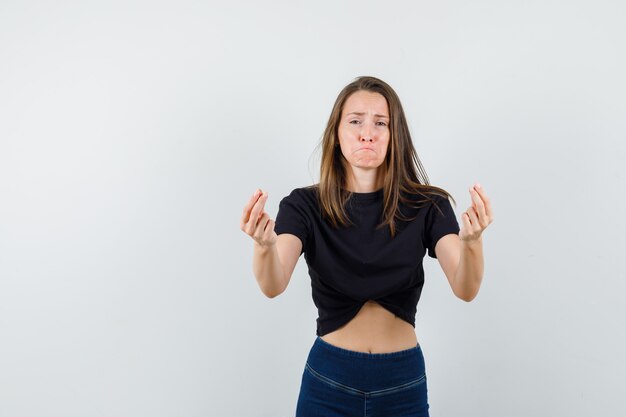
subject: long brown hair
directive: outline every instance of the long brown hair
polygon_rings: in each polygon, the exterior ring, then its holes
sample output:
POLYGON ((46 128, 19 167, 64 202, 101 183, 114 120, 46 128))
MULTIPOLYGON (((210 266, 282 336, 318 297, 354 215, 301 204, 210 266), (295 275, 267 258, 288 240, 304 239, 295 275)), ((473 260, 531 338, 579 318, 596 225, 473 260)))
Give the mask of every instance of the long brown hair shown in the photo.
POLYGON ((380 167, 384 174, 383 196, 384 204, 382 221, 377 227, 389 226, 391 236, 395 236, 396 230, 395 220, 412 220, 405 217, 399 208, 400 202, 415 207, 420 207, 409 195, 418 195, 425 197, 417 203, 435 202, 427 195, 438 195, 450 199, 457 205, 453 197, 444 189, 431 185, 414 147, 401 103, 395 91, 384 81, 370 76, 361 76, 343 88, 336 99, 321 141, 322 155, 320 170, 320 181, 318 185, 318 197, 322 213, 335 227, 344 226, 351 222, 345 209, 345 205, 352 193, 347 190, 347 177, 345 159, 339 146, 338 129, 345 103, 353 93, 362 90, 381 94, 387 100, 390 119, 390 139, 385 160, 380 167))

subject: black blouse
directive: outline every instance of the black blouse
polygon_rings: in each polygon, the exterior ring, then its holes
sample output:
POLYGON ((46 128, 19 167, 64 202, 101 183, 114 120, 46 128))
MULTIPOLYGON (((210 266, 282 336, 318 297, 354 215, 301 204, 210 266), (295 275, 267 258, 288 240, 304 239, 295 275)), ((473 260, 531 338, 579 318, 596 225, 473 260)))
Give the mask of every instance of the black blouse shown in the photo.
MULTIPOLYGON (((454 212, 448 199, 429 195, 437 204, 441 212, 430 202, 421 203, 422 207, 416 208, 401 205, 402 213, 415 220, 396 222, 396 234, 392 239, 388 226, 376 229, 381 220, 383 209, 383 189, 367 193, 353 193, 346 204, 346 210, 353 224, 345 227, 335 228, 321 215, 316 186, 297 188, 281 200, 275 222, 276 234, 288 233, 297 236, 302 242, 302 248, 311 278, 312 298, 318 310, 317 335, 322 336, 339 328, 351 320, 367 300, 373 300, 414 327, 417 306, 424 283, 423 259, 427 251, 431 258, 436 258, 435 245, 441 237, 451 233, 458 234, 460 229, 454 212)), ((415 201, 423 200, 424 196, 416 196, 415 201)))

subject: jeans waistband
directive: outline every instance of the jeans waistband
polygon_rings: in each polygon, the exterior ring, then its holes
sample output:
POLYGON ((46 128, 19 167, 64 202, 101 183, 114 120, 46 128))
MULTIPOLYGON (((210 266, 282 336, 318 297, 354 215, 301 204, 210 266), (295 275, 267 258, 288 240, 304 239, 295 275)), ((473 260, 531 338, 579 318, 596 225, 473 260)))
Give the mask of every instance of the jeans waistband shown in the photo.
POLYGON ((384 360, 394 358, 401 358, 409 356, 414 356, 421 353, 421 348, 419 344, 414 347, 404 350, 386 353, 371 353, 348 350, 331 344, 325 341, 320 337, 318 336, 314 343, 314 347, 327 350, 337 355, 341 355, 356 358, 361 358, 371 360, 384 360))
POLYGON ((366 391, 376 390, 399 385, 425 377, 425 366, 422 351, 419 345, 412 348, 400 351, 387 353, 370 353, 347 350, 330 344, 319 337, 317 337, 309 353, 307 364, 318 373, 337 382, 366 391))

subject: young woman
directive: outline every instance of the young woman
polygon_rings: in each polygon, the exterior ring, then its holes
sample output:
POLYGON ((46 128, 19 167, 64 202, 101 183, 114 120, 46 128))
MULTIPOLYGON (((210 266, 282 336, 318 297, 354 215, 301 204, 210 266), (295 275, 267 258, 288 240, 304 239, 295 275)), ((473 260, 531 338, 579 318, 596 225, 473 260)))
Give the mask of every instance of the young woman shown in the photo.
POLYGON ((297 188, 281 200, 275 222, 264 209, 268 194, 257 189, 244 208, 240 228, 254 239, 253 270, 261 291, 272 299, 286 289, 300 255, 304 253, 311 279, 313 301, 318 309, 317 337, 309 353, 302 378, 296 416, 428 416, 427 387, 424 360, 414 329, 416 309, 424 282, 422 259, 426 253, 437 259, 455 295, 468 302, 477 295, 483 276, 482 232, 493 220, 493 212, 484 190, 477 183, 469 189, 472 204, 462 215, 463 228, 459 226, 445 190, 431 186, 414 148, 400 100, 390 85, 374 77, 359 77, 342 90, 336 100, 322 139, 322 156, 319 184, 297 188))

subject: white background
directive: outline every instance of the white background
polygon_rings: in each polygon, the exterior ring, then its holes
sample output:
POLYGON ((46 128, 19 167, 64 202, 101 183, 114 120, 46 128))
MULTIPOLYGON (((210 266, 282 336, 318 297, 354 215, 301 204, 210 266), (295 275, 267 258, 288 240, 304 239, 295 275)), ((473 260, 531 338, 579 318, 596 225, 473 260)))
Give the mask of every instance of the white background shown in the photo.
POLYGON ((318 182, 318 144, 337 93, 357 75, 374 75, 388 82, 400 94, 418 152, 432 183, 450 191, 457 201, 457 216, 470 205, 468 188, 478 180, 492 200, 496 220, 484 233, 485 275, 479 296, 469 304, 454 297, 436 260, 425 257, 426 285, 417 311, 416 333, 425 354, 432 416, 623 416, 625 290, 624 161, 626 157, 626 7, 622 1, 340 1, 328 2, 94 1, 0 1, 0 417, 79 416, 293 416, 305 359, 315 337, 316 311, 310 296, 310 281, 302 257, 286 292, 271 301, 262 295, 252 273, 252 239, 238 229, 242 208, 257 186, 269 192, 267 211, 275 218, 278 202, 294 188, 318 182))

